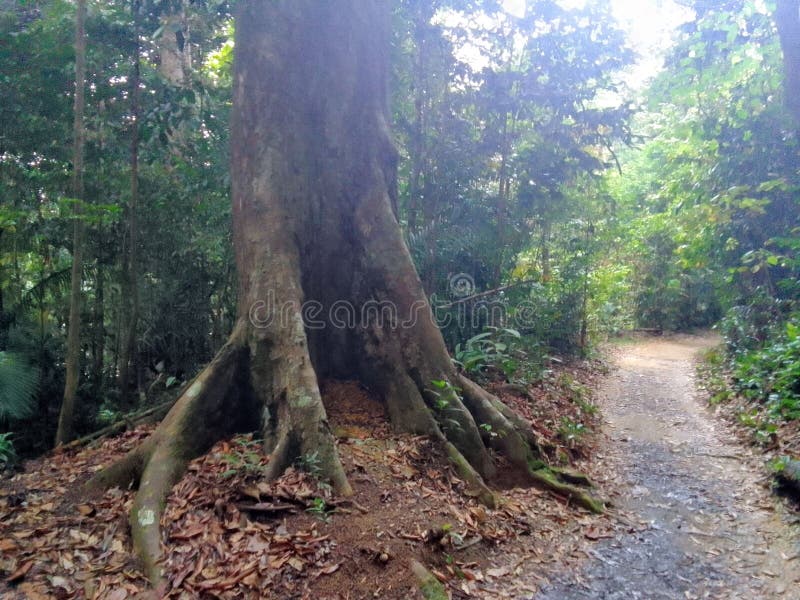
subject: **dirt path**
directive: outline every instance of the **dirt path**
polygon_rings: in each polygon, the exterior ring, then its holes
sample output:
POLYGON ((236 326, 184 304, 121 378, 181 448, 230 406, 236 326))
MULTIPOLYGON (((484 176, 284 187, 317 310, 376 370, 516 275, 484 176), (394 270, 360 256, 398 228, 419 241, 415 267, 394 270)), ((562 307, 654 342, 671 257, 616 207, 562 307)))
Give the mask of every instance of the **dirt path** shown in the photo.
POLYGON ((695 392, 693 358, 699 350, 716 342, 712 337, 682 336, 645 340, 619 348, 616 370, 605 380, 599 400, 607 422, 608 443, 596 460, 609 466, 610 479, 616 479, 622 494, 614 500, 622 516, 631 522, 629 528, 612 539, 599 541, 590 552, 592 558, 580 572, 564 573, 539 592, 538 600, 593 599, 758 599, 767 598, 800 599, 800 535, 780 506, 771 498, 755 460, 748 450, 736 443, 733 434, 702 405, 695 392))

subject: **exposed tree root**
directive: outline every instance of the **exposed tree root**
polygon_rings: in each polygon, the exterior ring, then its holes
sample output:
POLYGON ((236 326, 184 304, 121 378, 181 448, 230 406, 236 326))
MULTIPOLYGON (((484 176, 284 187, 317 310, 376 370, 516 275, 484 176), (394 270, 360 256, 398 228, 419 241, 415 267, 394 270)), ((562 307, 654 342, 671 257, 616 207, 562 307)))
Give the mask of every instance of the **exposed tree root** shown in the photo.
MULTIPOLYGON (((257 406, 262 406, 262 433, 270 459, 264 475, 275 479, 298 457, 314 461, 322 476, 330 480, 340 496, 352 493, 335 448, 310 358, 295 346, 283 356, 294 357, 288 361, 262 340, 248 345, 242 343, 244 327, 241 323, 228 343, 202 373, 191 383, 153 435, 122 459, 99 473, 87 485, 89 490, 139 485, 130 517, 134 547, 143 564, 145 573, 155 587, 162 582, 160 521, 170 490, 181 478, 189 461, 203 453, 220 438, 256 427, 257 406)), ((388 411, 395 425, 407 431, 427 434, 440 441, 456 471, 467 482, 468 492, 490 507, 497 507, 498 499, 483 479, 495 470, 486 450, 487 446, 506 457, 530 481, 552 491, 593 512, 602 512, 604 504, 576 485, 589 482, 577 474, 550 468, 542 461, 537 439, 529 425, 487 392, 463 376, 453 377, 462 395, 449 398, 444 408, 430 406, 438 398, 407 374, 396 370, 393 377, 385 377, 384 388, 388 411), (483 441, 480 437, 478 423, 487 425, 483 441)))
POLYGON ((603 513, 605 509, 605 504, 602 500, 595 498, 585 490, 572 484, 566 483, 560 480, 555 472, 547 467, 529 472, 531 479, 540 486, 544 488, 566 497, 568 501, 572 502, 592 512, 599 514, 603 513))
POLYGON ((445 447, 450 461, 454 466, 458 474, 464 479, 468 486, 468 494, 475 496, 480 502, 490 508, 496 508, 499 504, 499 500, 496 494, 489 489, 482 478, 453 444, 449 442, 445 442, 445 447))
POLYGON ((352 492, 337 454, 320 396, 314 372, 307 357, 303 360, 271 359, 271 385, 263 386, 263 372, 252 367, 252 355, 262 359, 263 344, 244 345, 246 326, 241 322, 228 343, 187 388, 164 420, 150 437, 120 460, 100 472, 87 483, 87 492, 94 492, 114 486, 124 487, 139 486, 129 518, 135 551, 142 561, 144 572, 155 587, 162 583, 160 520, 172 487, 180 480, 190 460, 204 453, 217 441, 238 432, 251 431, 258 427, 257 399, 263 407, 263 431, 266 450, 272 455, 264 476, 274 479, 298 457, 316 461, 321 477, 329 479, 338 495, 348 495, 352 492), (262 384, 256 394, 253 383, 262 384))
MULTIPOLYGON (((153 435, 119 461, 97 474, 86 486, 92 491, 114 486, 138 488, 130 518, 134 547, 153 586, 162 583, 160 520, 171 488, 182 476, 190 459, 202 454, 220 438, 255 428, 259 394, 252 387, 268 374, 251 365, 253 357, 264 358, 258 344, 242 345, 241 326, 208 367, 191 383, 153 435)), ((463 376, 454 377, 464 401, 456 396, 449 399, 446 410, 432 408, 415 381, 402 372, 385 383, 387 409, 393 421, 403 430, 426 434, 440 441, 459 476, 467 483, 469 493, 491 508, 498 506, 498 496, 486 485, 484 476, 493 474, 493 466, 486 451, 487 446, 504 456, 532 482, 561 495, 593 512, 602 512, 604 504, 576 485, 591 483, 582 475, 549 467, 542 461, 536 437, 529 425, 492 396, 463 376), (484 440, 479 437, 477 423, 486 424, 484 440)), ((340 496, 352 493, 333 443, 313 370, 308 361, 290 361, 289 367, 270 371, 272 382, 263 398, 262 433, 270 459, 264 475, 274 479, 298 457, 313 458, 323 476, 329 479, 340 496)))
POLYGON ((334 438, 328 423, 320 392, 316 374, 306 349, 302 321, 298 320, 295 339, 302 341, 286 344, 290 347, 276 354, 282 357, 277 369, 275 362, 276 351, 275 344, 259 341, 254 344, 252 375, 256 384, 256 394, 263 408, 262 427, 265 451, 271 455, 265 473, 265 478, 272 479, 277 477, 298 458, 313 463, 322 476, 329 480, 338 494, 347 496, 353 494, 336 451, 334 438), (265 363, 270 367, 265 370, 265 363))
POLYGON ((174 400, 169 400, 158 405, 145 410, 127 414, 121 419, 109 425, 70 442, 58 447, 59 451, 64 451, 90 444, 95 441, 128 430, 132 429, 143 423, 151 423, 160 421, 166 415, 170 408, 174 404, 174 400))
POLYGON ((419 590, 424 600, 446 600, 449 596, 444 585, 425 567, 419 561, 411 561, 411 570, 417 580, 419 590))
POLYGON ((603 513, 604 503, 576 484, 589 484, 589 479, 579 474, 549 467, 542 459, 543 455, 540 450, 534 433, 528 424, 490 394, 465 377, 460 376, 459 380, 462 390, 465 404, 479 422, 490 425, 488 443, 506 458, 530 480, 540 486, 566 497, 577 504, 595 513, 603 513))
POLYGON ((241 376, 247 353, 246 348, 233 341, 228 343, 208 366, 191 384, 179 399, 165 419, 148 439, 122 459, 96 475, 87 485, 88 490, 97 490, 113 486, 127 487, 138 484, 139 488, 135 498, 130 518, 131 529, 135 549, 142 561, 145 574, 155 586, 161 581, 160 520, 170 489, 180 479, 190 459, 202 454, 220 438, 252 427, 252 419, 248 419, 248 395, 245 382, 241 376))

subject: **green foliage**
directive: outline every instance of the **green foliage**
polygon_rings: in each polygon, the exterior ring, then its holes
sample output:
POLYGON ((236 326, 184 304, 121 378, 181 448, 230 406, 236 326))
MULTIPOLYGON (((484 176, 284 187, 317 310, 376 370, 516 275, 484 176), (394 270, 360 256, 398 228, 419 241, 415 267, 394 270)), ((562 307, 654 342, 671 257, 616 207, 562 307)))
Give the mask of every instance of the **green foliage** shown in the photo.
MULTIPOLYGON (((601 248, 591 236, 606 208, 597 176, 613 161, 607 150, 615 140, 630 140, 628 102, 599 101, 616 90, 616 76, 633 58, 604 1, 570 9, 549 0, 528 1, 525 18, 512 18, 493 3, 457 3, 437 13, 440 4, 410 1, 400 3, 396 14, 394 115, 402 146, 399 183, 399 204, 409 246, 427 292, 435 297, 435 305, 463 298, 448 287, 454 273, 469 273, 477 293, 528 280, 532 284, 485 297, 483 304, 462 302, 441 311, 445 339, 452 350, 460 344, 467 372, 481 372, 481 349, 474 339, 487 326, 519 328, 538 360, 552 348, 561 352, 584 351, 590 337, 615 318, 608 296, 597 299, 607 310, 604 320, 594 317, 591 259, 601 248), (505 323, 479 312, 486 303, 502 304, 509 317, 505 323), (479 53, 486 63, 482 68, 458 58, 479 53), (518 311, 536 315, 518 322, 512 320, 518 311), (490 21, 479 16, 482 12, 492 13, 490 21)), ((511 361, 500 369, 512 374, 511 361)))
POLYGON ((112 409, 108 408, 101 408, 98 412, 97 416, 97 420, 99 424, 108 425, 114 423, 120 419, 121 413, 112 409))
POLYGON ((567 394, 570 401, 574 403, 581 411, 585 416, 593 416, 597 414, 599 410, 597 406, 590 401, 590 390, 567 372, 560 374, 556 382, 557 387, 567 394))
POLYGON ((429 383, 433 386, 433 390, 428 390, 435 399, 435 407, 438 411, 442 412, 452 408, 453 402, 460 399, 460 389, 452 385, 449 381, 443 380, 433 380, 429 383))
POLYGON ((759 289, 748 300, 746 304, 737 305, 732 307, 718 324, 718 328, 724 339, 728 356, 735 357, 743 355, 762 346, 770 336, 779 331, 781 325, 784 321, 788 306, 786 302, 767 295, 763 290, 759 289))
POLYGON ((633 265, 631 312, 640 326, 674 329, 714 325, 733 305, 753 306, 750 316, 732 314, 723 328, 744 326, 735 345, 763 342, 762 321, 772 321, 773 310, 759 315, 755 299, 789 299, 797 280, 795 231, 799 224, 797 205, 797 139, 786 133, 791 121, 782 103, 782 57, 771 16, 765 7, 752 2, 704 4, 696 20, 683 25, 681 38, 668 59, 666 67, 641 98, 645 110, 637 117, 636 126, 647 138, 640 148, 621 151, 623 174, 609 174, 607 184, 619 207, 618 233, 626 263, 633 265))
POLYGON ((306 472, 316 479, 320 479, 323 473, 321 462, 318 452, 315 451, 304 454, 295 461, 297 468, 306 472))
MULTIPOLYGON (((138 237, 140 316, 133 362, 142 379, 140 392, 148 389, 153 366, 162 362, 165 376, 176 382, 189 376, 207 361, 229 332, 235 310, 230 225, 227 143, 231 85, 232 29, 227 3, 199 2, 183 7, 180 19, 170 19, 171 28, 191 30, 187 64, 195 65, 180 86, 164 78, 159 61, 164 21, 175 15, 176 3, 111 1, 89 2, 86 113, 85 197, 81 200, 81 217, 86 223, 81 379, 75 424, 78 435, 89 431, 131 406, 120 406, 116 383, 120 345, 130 291, 127 286, 128 206, 131 190, 131 139, 135 126, 139 134, 139 233, 138 237), (135 44, 140 45, 141 103, 135 125, 132 119, 130 85, 135 44)), ((74 3, 61 0, 5 3, 0 6, 0 147, 0 350, 19 354, 40 373, 39 385, 16 440, 21 455, 44 451, 52 443, 58 406, 63 393, 63 346, 68 310, 73 208, 77 201, 70 196, 72 125, 74 3)))
POLYGON ((497 432, 493 431, 492 425, 487 423, 483 423, 479 425, 479 428, 486 432, 487 435, 491 438, 496 438, 500 436, 497 432))
POLYGON ((331 507, 329 507, 325 499, 320 497, 315 497, 312 501, 312 505, 306 508, 306 512, 310 513, 323 522, 328 522, 330 518, 331 507))
POLYGON ((230 477, 239 474, 243 474, 249 476, 259 476, 263 467, 263 462, 264 456, 261 450, 261 444, 259 440, 243 438, 237 438, 234 445, 229 452, 222 456, 222 460, 230 467, 222 473, 222 477, 230 477))
POLYGON ((15 463, 17 459, 17 455, 14 446, 12 438, 13 434, 9 432, 0 433, 0 471, 15 463))
POLYGON ((785 471, 787 467, 791 462, 791 458, 787 456, 781 456, 771 459, 768 463, 768 469, 774 474, 779 474, 785 471))
POLYGON ((445 431, 461 431, 461 424, 453 415, 461 416, 461 410, 457 404, 461 399, 461 390, 446 380, 433 380, 429 383, 433 386, 433 389, 426 389, 426 391, 432 401, 433 407, 437 414, 438 420, 445 431))
POLYGON ((583 423, 577 422, 567 417, 563 417, 557 431, 558 437, 566 444, 571 447, 580 442, 581 438, 587 433, 587 428, 583 423))
POLYGON ((519 348, 515 348, 521 335, 518 331, 508 328, 490 327, 487 330, 468 339, 464 345, 458 344, 455 350, 455 364, 468 373, 475 375, 485 375, 495 372, 499 372, 507 379, 511 379, 518 371, 521 361, 525 359, 525 354, 519 348))
MULTIPOLYGON (((695 3, 698 17, 684 26, 663 70, 637 98, 624 98, 618 76, 634 59, 605 2, 570 3, 529 0, 524 18, 504 14, 497 2, 400 1, 392 13, 392 128, 399 146, 398 216, 424 286, 444 323, 442 332, 460 367, 469 375, 527 381, 539 377, 554 354, 586 354, 593 340, 638 326, 672 329, 718 325, 726 340, 725 366, 733 370, 740 390, 766 411, 743 417, 755 423, 797 418, 795 313, 800 295, 800 174, 797 168, 798 136, 783 106, 781 50, 767 6, 755 2, 695 3), (450 287, 454 274, 469 273, 474 301, 450 287)), ((87 93, 86 196, 81 206, 87 229, 80 400, 77 429, 84 432, 124 411, 115 382, 127 303, 131 136, 139 130, 139 322, 133 359, 144 389, 162 373, 167 388, 189 378, 221 346, 235 319, 237 298, 230 238, 228 131, 232 87, 233 29, 228 2, 181 3, 184 21, 174 19, 175 2, 109 2, 90 2, 87 93), (162 37, 175 28, 191 31, 189 71, 179 86, 165 78, 158 62, 162 37), (131 57, 141 44, 141 117, 131 120, 131 57)), ((71 256, 70 175, 74 3, 63 0, 0 3, 0 290, 0 420, 25 419, 16 439, 19 454, 43 450, 51 441, 62 378, 71 256)), ((426 396, 444 424, 460 391, 445 380, 432 382, 426 396)), ((584 414, 594 412, 579 387, 560 382, 584 414)), ((232 461, 238 469, 258 463, 253 453, 236 450, 232 461)), ((314 474, 320 465, 313 454, 300 466, 314 474)), ((721 375, 715 401, 729 397, 721 375)), ((581 435, 567 423, 563 435, 581 435)))
POLYGON ((23 357, 15 353, 0 351, 0 421, 20 420, 31 416, 35 407, 36 392, 39 380, 38 370, 23 357))
POLYGON ((800 419, 800 314, 795 314, 785 325, 784 330, 770 339, 761 348, 738 354, 735 358, 733 374, 736 389, 747 398, 763 403, 770 417, 775 419, 792 420, 800 419))
POLYGON ((732 399, 735 395, 728 384, 727 374, 725 369, 726 363, 726 358, 723 352, 715 348, 704 353, 703 360, 698 367, 698 372, 699 376, 710 395, 709 402, 713 405, 724 403, 732 399))

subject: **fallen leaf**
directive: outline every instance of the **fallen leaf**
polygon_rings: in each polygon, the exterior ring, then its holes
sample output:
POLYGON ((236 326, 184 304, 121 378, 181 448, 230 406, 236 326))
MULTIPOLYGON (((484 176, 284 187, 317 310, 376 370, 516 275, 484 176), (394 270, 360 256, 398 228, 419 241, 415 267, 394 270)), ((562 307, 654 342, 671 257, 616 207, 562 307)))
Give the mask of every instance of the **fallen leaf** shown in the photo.
POLYGON ((270 546, 270 543, 258 537, 251 537, 249 540, 245 549, 249 552, 257 553, 261 553, 269 550, 270 546))
POLYGON ((609 539, 615 537, 607 533, 600 532, 593 527, 589 527, 584 533, 584 537, 589 540, 596 541, 602 539, 609 539))
POLYGON ((486 575, 492 578, 497 578, 502 577, 510 573, 511 568, 507 566, 502 566, 504 567, 491 568, 486 571, 486 575))
POLYGON ((301 559, 296 557, 292 557, 288 559, 288 564, 292 567, 298 572, 302 572, 305 567, 305 562, 301 559))
POLYGON ((33 566, 33 562, 32 560, 25 563, 17 569, 10 575, 5 579, 5 583, 14 583, 23 579, 33 566))
POLYGON ((0 551, 6 552, 7 551, 15 550, 18 546, 15 540, 9 538, 5 538, 7 539, 0 540, 0 551))
POLYGON ((322 568, 317 572, 321 575, 328 575, 333 573, 337 571, 342 563, 335 563, 337 564, 330 565, 322 568))

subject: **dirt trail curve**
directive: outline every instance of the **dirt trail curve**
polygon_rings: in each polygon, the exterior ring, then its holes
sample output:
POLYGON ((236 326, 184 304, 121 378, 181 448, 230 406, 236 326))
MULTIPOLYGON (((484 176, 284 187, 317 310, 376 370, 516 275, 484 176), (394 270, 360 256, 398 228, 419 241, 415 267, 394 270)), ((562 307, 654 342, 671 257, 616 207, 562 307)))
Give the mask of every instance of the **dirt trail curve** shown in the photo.
POLYGON ((800 534, 778 503, 771 498, 753 455, 739 444, 725 425, 709 413, 695 392, 693 360, 698 351, 715 343, 712 337, 678 336, 644 340, 619 348, 616 359, 617 369, 605 379, 599 401, 606 419, 607 445, 595 459, 609 468, 610 478, 617 478, 622 493, 615 501, 622 516, 631 522, 629 528, 612 539, 600 540, 590 552, 592 558, 581 571, 560 574, 534 598, 541 600, 600 599, 800 599, 800 534))

